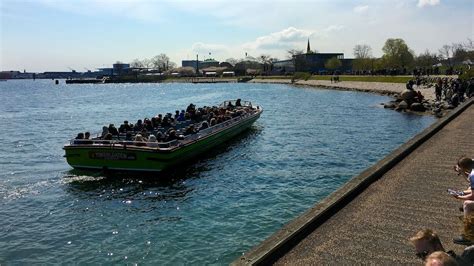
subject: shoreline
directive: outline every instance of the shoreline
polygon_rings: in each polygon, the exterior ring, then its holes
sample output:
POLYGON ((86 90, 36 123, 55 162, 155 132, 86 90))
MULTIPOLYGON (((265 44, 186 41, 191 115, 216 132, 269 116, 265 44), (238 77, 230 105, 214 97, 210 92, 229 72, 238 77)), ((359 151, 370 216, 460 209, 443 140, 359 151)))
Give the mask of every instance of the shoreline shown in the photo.
MULTIPOLYGON (((248 83, 259 83, 280 84, 299 85, 315 87, 319 87, 336 90, 355 91, 374 93, 392 96, 396 95, 400 95, 406 88, 406 84, 402 83, 369 82, 355 81, 342 81, 335 83, 331 83, 331 81, 321 80, 299 80, 292 83, 290 79, 257 79, 259 78, 248 81, 248 83)), ((429 88, 421 87, 419 88, 415 88, 415 90, 420 90, 426 100, 430 102, 434 102, 436 98, 435 95, 434 88, 429 88)))

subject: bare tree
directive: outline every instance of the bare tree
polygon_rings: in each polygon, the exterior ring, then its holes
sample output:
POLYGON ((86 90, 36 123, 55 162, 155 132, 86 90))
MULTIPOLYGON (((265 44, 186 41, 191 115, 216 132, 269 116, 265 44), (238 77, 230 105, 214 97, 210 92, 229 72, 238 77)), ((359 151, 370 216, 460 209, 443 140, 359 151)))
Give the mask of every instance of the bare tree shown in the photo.
POLYGON ((451 53, 451 46, 450 46, 446 44, 442 46, 443 47, 439 49, 439 53, 441 58, 447 59, 449 65, 451 66, 451 59, 450 61, 451 53))
POLYGON ((288 55, 288 59, 293 59, 294 56, 303 54, 304 53, 303 50, 297 49, 291 49, 287 51, 288 55))
POLYGON ((439 62, 439 56, 435 53, 430 53, 429 50, 426 50, 426 51, 415 58, 415 65, 419 67, 431 67, 435 64, 439 62))
POLYGON ((362 58, 364 59, 371 58, 372 56, 372 52, 371 54, 372 49, 369 45, 363 44, 357 44, 353 49, 353 53, 355 58, 358 59, 362 58))
POLYGON ((131 67, 136 68, 143 68, 144 66, 143 62, 138 59, 134 59, 131 63, 131 65, 130 63, 131 67))
POLYGON ((169 57, 165 54, 160 54, 155 56, 151 59, 153 66, 154 69, 158 69, 159 70, 164 71, 168 70, 169 62, 170 61, 169 57))
POLYGON ((474 43, 472 39, 470 38, 468 38, 466 42, 464 44, 464 48, 469 51, 473 51, 474 49, 474 43))
POLYGON ((237 59, 233 58, 229 58, 224 61, 227 62, 231 64, 233 66, 235 66, 239 61, 237 59))
POLYGON ((151 68, 153 67, 153 63, 151 59, 148 59, 146 58, 142 60, 142 63, 143 67, 147 68, 151 68))

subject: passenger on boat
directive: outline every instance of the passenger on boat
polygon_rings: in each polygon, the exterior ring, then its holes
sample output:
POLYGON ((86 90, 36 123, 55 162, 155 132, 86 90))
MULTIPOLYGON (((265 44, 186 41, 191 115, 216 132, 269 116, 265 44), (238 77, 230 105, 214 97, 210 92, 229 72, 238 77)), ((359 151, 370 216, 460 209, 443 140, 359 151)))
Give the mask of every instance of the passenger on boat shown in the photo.
POLYGON ((128 141, 132 141, 133 140, 132 133, 128 132, 126 134, 125 140, 128 141))
POLYGON ((145 127, 147 131, 153 131, 153 126, 151 121, 147 118, 145 118, 144 122, 145 126, 143 127, 145 127))
POLYGON ((134 139, 134 145, 139 146, 146 146, 146 142, 145 144, 143 136, 141 134, 137 134, 134 139))
POLYGON ((93 144, 93 142, 94 141, 90 140, 90 132, 85 132, 84 137, 83 145, 84 144, 93 144))
POLYGON ((167 116, 163 117, 163 119, 161 123, 161 127, 169 127, 171 126, 171 122, 169 117, 166 115, 167 116))
POLYGON ((172 140, 177 140, 178 138, 178 137, 175 130, 174 129, 170 129, 168 132, 168 133, 166 137, 165 142, 174 141, 172 140))
POLYGON ((115 124, 109 124, 108 130, 110 134, 111 133, 114 136, 118 136, 119 134, 119 133, 117 129, 114 125, 115 124))
POLYGON ((112 140, 113 137, 111 133, 107 133, 104 137, 104 140, 112 140))
POLYGON ((143 128, 139 134, 141 134, 141 135, 144 139, 148 138, 149 134, 147 130, 144 128, 143 128))
POLYGON ((186 129, 184 133, 184 135, 189 135, 197 133, 196 128, 195 130, 194 124, 190 124, 192 125, 189 125, 186 129))
POLYGON ((80 132, 81 133, 78 133, 75 139, 77 140, 81 140, 84 139, 84 133, 80 132))
POLYGON ((83 144, 84 137, 84 133, 80 132, 82 133, 78 133, 73 143, 76 144, 83 144))
POLYGON ((162 114, 158 114, 156 117, 156 127, 160 126, 162 122, 162 117, 163 119, 162 114))
POLYGON ((201 124, 200 128, 198 129, 201 130, 209 128, 209 125, 207 121, 203 121, 201 124))
POLYGON ((159 146, 156 138, 153 134, 151 134, 148 139, 147 146, 152 147, 157 147, 159 146))
POLYGON ((210 119, 210 125, 211 127, 216 125, 217 122, 215 118, 214 117, 210 119))
POLYGON ((163 141, 165 137, 161 131, 157 131, 156 136, 156 138, 158 142, 162 142, 163 141))
POLYGON ((235 106, 237 107, 241 107, 242 106, 241 103, 241 99, 240 98, 236 100, 236 102, 235 106))
POLYGON ((109 132, 108 128, 107 126, 103 126, 101 136, 102 139, 106 138, 105 137, 109 132))
POLYGON ((185 111, 183 110, 182 109, 177 119, 177 121, 178 121, 182 122, 180 121, 184 121, 186 120, 185 117, 185 111))
POLYGON ((129 124, 127 120, 126 119, 123 123, 123 124, 120 125, 119 130, 120 133, 125 133, 132 130, 132 128, 129 124))
POLYGON ((195 111, 195 105, 191 103, 190 102, 190 106, 189 104, 186 110, 186 112, 192 113, 190 112, 195 111))
POLYGON ((143 126, 144 128, 143 123, 141 119, 138 119, 137 122, 134 127, 134 131, 136 132, 140 132, 143 128, 143 126))

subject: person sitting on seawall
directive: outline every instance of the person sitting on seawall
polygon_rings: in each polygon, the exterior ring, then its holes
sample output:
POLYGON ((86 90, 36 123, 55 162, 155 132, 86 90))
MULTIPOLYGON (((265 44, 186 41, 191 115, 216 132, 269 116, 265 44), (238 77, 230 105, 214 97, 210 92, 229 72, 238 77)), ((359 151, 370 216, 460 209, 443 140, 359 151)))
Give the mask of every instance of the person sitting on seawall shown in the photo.
POLYGON ((474 195, 472 191, 474 187, 474 162, 471 158, 463 156, 459 159, 457 164, 454 168, 458 173, 458 175, 462 175, 466 177, 470 184, 470 190, 464 191, 464 195, 457 195, 459 194, 452 195, 457 199, 463 200, 463 207, 464 217, 463 221, 464 227, 463 225, 464 232, 460 236, 453 239, 453 242, 457 244, 468 245, 474 245, 474 195))
MULTIPOLYGON (((435 232, 430 229, 425 229, 418 232, 408 240, 414 245, 417 257, 418 257, 427 263, 430 262, 428 259, 431 254, 435 252, 441 252, 449 256, 454 259, 454 264, 439 264, 442 265, 474 265, 474 246, 466 247, 461 255, 454 254, 456 253, 451 250, 446 252, 441 242, 439 236, 435 232)), ((436 264, 424 264, 427 265, 438 265, 436 264)), ((442 257, 447 258, 446 255, 442 257)))
POLYGON ((456 260, 447 253, 443 251, 435 251, 428 256, 425 261, 425 266, 455 266, 459 265, 456 260))

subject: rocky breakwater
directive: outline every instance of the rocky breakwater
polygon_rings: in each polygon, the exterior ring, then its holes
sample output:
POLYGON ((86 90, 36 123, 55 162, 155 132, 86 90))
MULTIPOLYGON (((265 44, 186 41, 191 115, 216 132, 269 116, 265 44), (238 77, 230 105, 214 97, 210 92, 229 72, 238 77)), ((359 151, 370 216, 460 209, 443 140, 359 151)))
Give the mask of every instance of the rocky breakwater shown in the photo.
POLYGON ((423 94, 419 91, 418 92, 413 90, 406 89, 399 94, 395 95, 395 99, 387 103, 383 103, 384 108, 388 108, 393 109, 400 112, 414 112, 421 113, 428 112, 439 117, 443 116, 447 110, 455 108, 456 107, 443 101, 437 101, 431 98, 425 98, 423 94))

